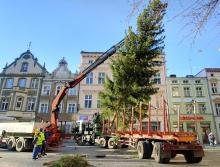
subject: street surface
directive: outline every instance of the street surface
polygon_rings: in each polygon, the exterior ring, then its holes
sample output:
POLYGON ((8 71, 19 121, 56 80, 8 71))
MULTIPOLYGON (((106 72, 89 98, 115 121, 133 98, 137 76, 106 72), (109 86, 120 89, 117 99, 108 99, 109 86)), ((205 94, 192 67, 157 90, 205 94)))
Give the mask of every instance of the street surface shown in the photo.
MULTIPOLYGON (((60 159, 60 157, 67 155, 72 155, 79 154, 84 156, 88 159, 89 163, 97 167, 160 167, 165 165, 156 163, 153 158, 148 160, 141 160, 137 158, 137 154, 135 150, 123 149, 118 150, 104 149, 100 148, 96 146, 75 146, 73 142, 66 141, 62 147, 58 148, 54 148, 47 153, 47 156, 37 160, 32 160, 32 152, 14 152, 8 151, 4 149, 0 149, 0 167, 41 167, 45 162, 49 162, 51 161, 60 159), (105 157, 102 156, 105 155, 105 157)), ((181 167, 192 166, 215 167, 220 167, 220 146, 216 147, 208 147, 205 151, 205 156, 200 164, 187 164, 183 156, 179 155, 174 159, 171 160, 166 166, 177 167, 175 166, 181 167)))

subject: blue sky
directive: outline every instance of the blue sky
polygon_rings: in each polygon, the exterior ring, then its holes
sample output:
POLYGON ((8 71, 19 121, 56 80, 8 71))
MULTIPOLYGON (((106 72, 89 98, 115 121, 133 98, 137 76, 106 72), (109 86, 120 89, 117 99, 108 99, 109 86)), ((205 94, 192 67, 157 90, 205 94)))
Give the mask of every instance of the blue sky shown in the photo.
MULTIPOLYGON (((13 0, 0 0, 0 70, 4 67, 6 62, 10 63, 22 53, 27 50, 29 41, 32 41, 31 51, 41 64, 46 63, 46 67, 50 73, 57 67, 59 61, 63 56, 67 60, 71 71, 75 72, 80 62, 80 51, 105 51, 122 39, 128 26, 136 27, 136 15, 129 19, 128 16, 132 9, 131 4, 132 1, 126 0, 36 0, 21 0, 17 1, 13 0)), ((220 47, 219 32, 215 19, 212 19, 196 40, 192 45, 192 38, 185 38, 190 32, 190 28, 183 28, 184 24, 181 18, 171 19, 174 16, 185 6, 178 1, 172 1, 168 8, 164 23, 166 33, 165 48, 167 71, 167 75, 176 74, 179 76, 184 76, 188 74, 195 74, 204 68, 211 67, 220 67, 220 53, 217 49, 220 47)), ((184 2, 191 2, 188 0, 184 0, 184 2)))

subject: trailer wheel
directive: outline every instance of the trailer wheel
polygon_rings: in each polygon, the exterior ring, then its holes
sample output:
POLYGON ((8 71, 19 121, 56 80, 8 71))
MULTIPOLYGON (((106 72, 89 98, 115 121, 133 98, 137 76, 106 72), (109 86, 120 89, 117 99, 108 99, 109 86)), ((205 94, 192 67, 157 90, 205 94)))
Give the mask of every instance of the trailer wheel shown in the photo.
POLYGON ((162 164, 166 164, 169 163, 170 159, 171 158, 162 158, 161 153, 161 148, 162 144, 160 142, 156 142, 154 148, 155 146, 154 150, 155 148, 155 161, 162 164))
POLYGON ((115 142, 115 139, 114 138, 110 138, 108 141, 108 148, 111 149, 115 149, 117 146, 115 142))
POLYGON ((137 147, 138 155, 139 159, 150 159, 152 154, 153 148, 153 146, 151 142, 149 141, 144 141, 146 142, 142 141, 139 141, 137 147))
POLYGON ((15 143, 15 138, 12 137, 8 139, 10 140, 7 141, 7 149, 10 151, 15 151, 16 141, 15 143))
POLYGON ((16 151, 21 152, 25 150, 24 144, 25 144, 24 138, 23 137, 19 137, 17 140, 16 145, 16 151))
POLYGON ((188 163, 198 163, 202 161, 202 157, 195 157, 193 151, 188 151, 188 152, 184 154, 185 159, 187 162, 188 163))
POLYGON ((105 138, 100 138, 99 143, 100 147, 105 148, 107 147, 107 143, 105 138))

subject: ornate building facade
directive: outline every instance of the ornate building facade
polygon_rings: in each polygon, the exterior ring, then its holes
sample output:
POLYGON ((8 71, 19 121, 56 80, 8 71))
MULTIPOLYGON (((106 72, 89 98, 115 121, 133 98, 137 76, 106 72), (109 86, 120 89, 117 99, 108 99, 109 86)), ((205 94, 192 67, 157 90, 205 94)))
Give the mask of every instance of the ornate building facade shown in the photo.
MULTIPOLYGON (((52 102, 55 97, 59 92, 62 86, 66 83, 73 80, 76 76, 76 74, 72 73, 68 68, 68 64, 66 60, 64 58, 59 61, 58 67, 50 74, 49 72, 44 78, 43 78, 40 98, 39 107, 37 114, 37 118, 40 122, 41 120, 50 122, 51 110, 52 102)), ((77 118, 78 90, 78 86, 74 88, 69 89, 66 95, 60 104, 59 107, 58 119, 60 127, 67 133, 71 133, 71 128, 73 121, 79 119, 77 118)))
POLYGON ((0 74, 0 116, 13 117, 20 121, 35 121, 35 114, 38 109, 39 104, 40 90, 43 79, 47 71, 45 67, 38 63, 38 61, 30 51, 31 50, 27 50, 27 51, 23 53, 10 64, 5 66, 3 70, 0 74))

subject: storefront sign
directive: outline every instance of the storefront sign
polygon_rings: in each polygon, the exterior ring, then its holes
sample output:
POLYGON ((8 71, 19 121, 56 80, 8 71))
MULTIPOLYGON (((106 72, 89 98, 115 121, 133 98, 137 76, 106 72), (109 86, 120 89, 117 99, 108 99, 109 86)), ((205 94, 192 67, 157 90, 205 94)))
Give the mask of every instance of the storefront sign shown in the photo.
POLYGON ((89 119, 89 117, 85 115, 80 115, 79 118, 79 120, 88 121, 89 119))
POLYGON ((195 116, 197 117, 193 116, 182 116, 181 115, 180 120, 204 120, 204 117, 202 116, 195 116))

